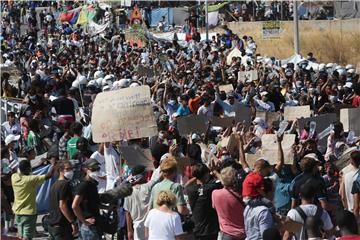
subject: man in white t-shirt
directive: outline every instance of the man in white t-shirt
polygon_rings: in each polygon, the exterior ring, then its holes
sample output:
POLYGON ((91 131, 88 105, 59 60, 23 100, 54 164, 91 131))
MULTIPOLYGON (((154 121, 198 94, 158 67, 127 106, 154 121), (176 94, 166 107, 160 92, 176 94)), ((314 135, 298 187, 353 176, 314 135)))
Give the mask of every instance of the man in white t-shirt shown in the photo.
MULTIPOLYGON (((100 168, 100 171, 99 171, 102 176, 105 176, 106 174, 105 166, 104 147, 104 143, 101 143, 99 146, 98 150, 93 153, 90 158, 92 158, 96 160, 99 164, 100 168)), ((98 185, 98 192, 101 193, 105 192, 106 188, 106 180, 99 178, 98 185)))
POLYGON ((133 168, 131 172, 131 176, 129 178, 130 183, 133 185, 133 193, 129 196, 125 198, 124 205, 124 209, 126 213, 127 229, 128 235, 128 239, 132 239, 137 240, 145 239, 145 228, 144 223, 149 210, 150 199, 152 187, 159 181, 159 177, 146 183, 146 175, 145 177, 146 170, 145 166, 139 165, 133 168))
POLYGON ((340 187, 340 194, 344 207, 350 211, 353 211, 354 203, 353 199, 353 195, 351 192, 353 186, 354 180, 355 182, 358 176, 358 169, 360 165, 360 159, 357 159, 354 154, 350 154, 351 163, 350 161, 351 164, 346 167, 341 171, 342 175, 342 179, 340 187))
MULTIPOLYGON (((305 183, 300 187, 301 205, 298 207, 289 211, 287 215, 290 219, 296 222, 303 224, 306 222, 306 217, 311 217, 320 218, 322 222, 321 228, 324 230, 327 237, 331 237, 333 232, 333 225, 331 221, 330 217, 326 210, 322 209, 321 207, 314 204, 315 190, 313 186, 305 183)), ((300 231, 293 233, 286 232, 285 235, 292 234, 292 239, 303 240, 308 239, 307 232, 303 226, 300 231)))

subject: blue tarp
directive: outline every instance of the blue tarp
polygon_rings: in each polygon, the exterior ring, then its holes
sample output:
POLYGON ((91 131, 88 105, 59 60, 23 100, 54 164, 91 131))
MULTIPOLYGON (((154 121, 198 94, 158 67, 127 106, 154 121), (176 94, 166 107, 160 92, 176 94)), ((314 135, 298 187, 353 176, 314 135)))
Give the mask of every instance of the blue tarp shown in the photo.
POLYGON ((150 18, 150 25, 153 27, 157 26, 157 25, 161 20, 164 15, 165 17, 166 25, 172 25, 173 23, 173 9, 171 8, 159 8, 151 11, 150 18))
MULTIPOLYGON (((50 189, 52 185, 56 180, 56 177, 53 177, 53 178, 46 181, 38 188, 37 193, 36 199, 37 209, 38 214, 44 214, 48 213, 49 209, 49 199, 50 189)), ((50 169, 51 165, 46 165, 48 166, 41 167, 33 171, 33 175, 42 175, 47 173, 50 169)))

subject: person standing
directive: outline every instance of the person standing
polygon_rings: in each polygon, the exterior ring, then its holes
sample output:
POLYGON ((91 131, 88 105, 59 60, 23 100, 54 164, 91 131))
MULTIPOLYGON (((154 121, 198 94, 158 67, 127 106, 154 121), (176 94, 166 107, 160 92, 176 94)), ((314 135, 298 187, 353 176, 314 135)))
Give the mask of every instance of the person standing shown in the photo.
POLYGON ((141 165, 137 165, 131 170, 131 174, 128 181, 132 184, 133 192, 130 196, 126 197, 124 201, 124 209, 126 214, 126 218, 128 237, 129 240, 138 240, 145 239, 145 227, 144 223, 149 210, 149 206, 152 187, 158 182, 158 179, 154 179, 146 183, 146 170, 145 166, 141 165))
POLYGON ((169 240, 178 240, 185 239, 180 235, 183 235, 183 230, 182 228, 180 215, 176 212, 172 210, 176 205, 176 197, 174 193, 168 190, 169 191, 160 191, 156 198, 157 208, 152 209, 147 216, 145 222, 145 239, 152 240, 164 239, 169 240))
POLYGON ((72 239, 77 235, 78 231, 78 226, 73 211, 72 213, 71 205, 73 198, 70 183, 69 181, 71 180, 74 174, 71 163, 68 161, 60 161, 57 165, 59 176, 58 180, 52 185, 50 190, 49 207, 49 216, 47 220, 48 224, 49 232, 53 240, 72 239))
POLYGON ((7 121, 6 121, 1 125, 2 129, 3 138, 5 138, 9 135, 11 134, 15 135, 19 135, 21 133, 21 129, 20 124, 16 121, 16 117, 14 112, 8 112, 7 117, 7 121))
POLYGON ((83 165, 84 165, 86 169, 86 175, 83 181, 79 184, 72 204, 72 208, 77 218, 81 224, 80 230, 82 239, 87 240, 101 239, 101 234, 98 229, 96 220, 100 214, 99 206, 100 202, 99 196, 97 188, 97 181, 99 173, 100 167, 98 162, 94 159, 89 158, 83 165))
POLYGON ((12 175, 11 180, 14 192, 14 204, 12 208, 15 215, 15 219, 17 224, 18 230, 18 236, 19 238, 28 240, 33 238, 35 232, 37 216, 36 199, 36 191, 38 186, 42 184, 45 180, 49 179, 53 176, 54 170, 54 166, 47 174, 34 176, 30 174, 32 173, 30 161, 26 160, 22 160, 19 164, 19 172, 12 175))

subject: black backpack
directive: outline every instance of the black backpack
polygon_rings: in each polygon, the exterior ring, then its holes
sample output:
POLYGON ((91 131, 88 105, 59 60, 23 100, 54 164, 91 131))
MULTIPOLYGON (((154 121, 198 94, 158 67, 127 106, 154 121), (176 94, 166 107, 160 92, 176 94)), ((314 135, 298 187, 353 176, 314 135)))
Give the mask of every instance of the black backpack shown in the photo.
MULTIPOLYGON (((305 239, 309 239, 308 238, 307 230, 305 226, 306 220, 308 216, 305 213, 300 206, 299 206, 294 209, 298 212, 302 219, 304 223, 304 228, 303 226, 304 231, 305 239)), ((321 207, 317 206, 317 209, 315 215, 313 217, 317 219, 321 219, 322 213, 323 213, 323 209, 321 207)))

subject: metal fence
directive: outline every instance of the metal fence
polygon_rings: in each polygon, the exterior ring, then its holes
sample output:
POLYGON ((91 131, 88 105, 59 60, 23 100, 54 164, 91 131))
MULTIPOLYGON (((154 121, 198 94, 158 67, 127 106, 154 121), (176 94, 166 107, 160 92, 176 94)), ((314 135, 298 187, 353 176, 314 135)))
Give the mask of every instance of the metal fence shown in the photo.
POLYGON ((7 121, 7 113, 9 112, 13 112, 17 115, 19 115, 21 106, 24 104, 22 103, 18 100, 11 99, 1 98, 1 123, 7 121))

